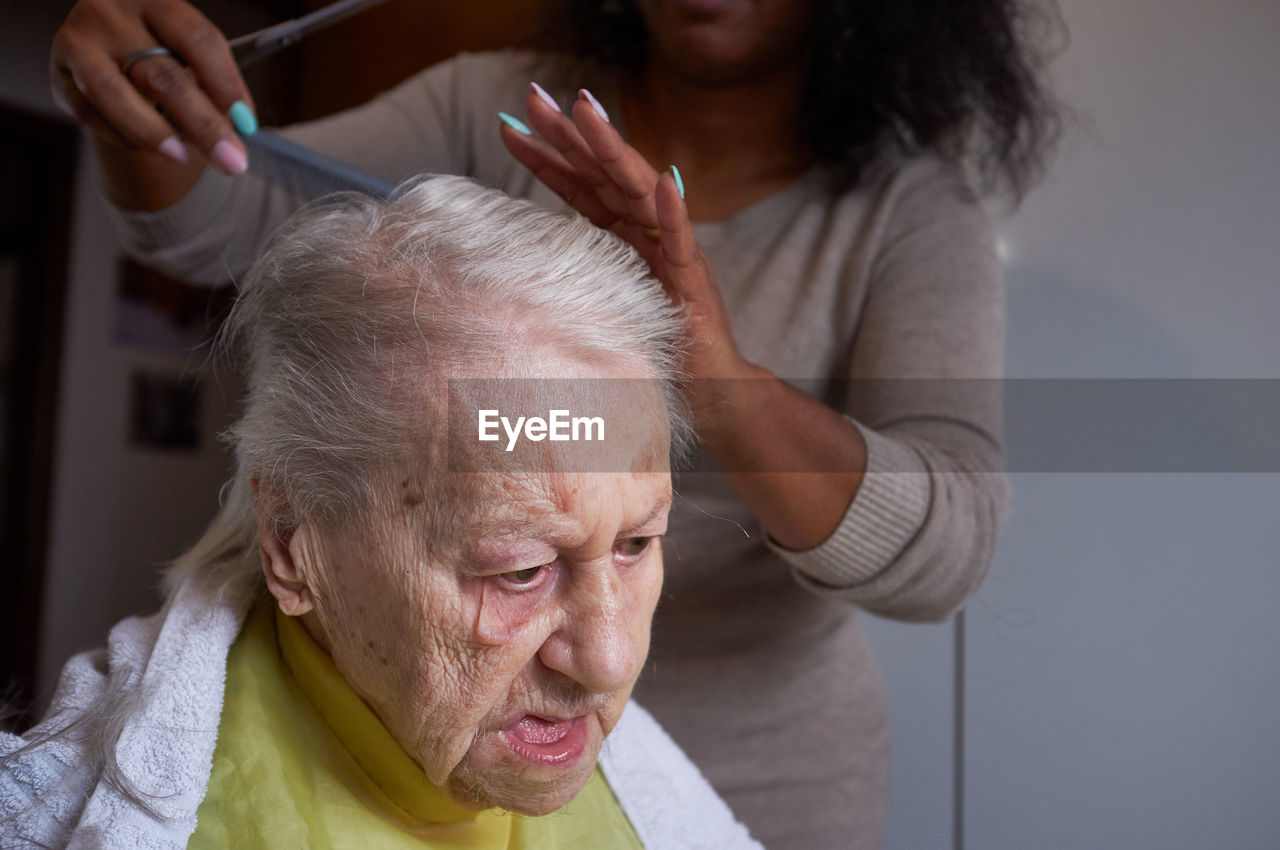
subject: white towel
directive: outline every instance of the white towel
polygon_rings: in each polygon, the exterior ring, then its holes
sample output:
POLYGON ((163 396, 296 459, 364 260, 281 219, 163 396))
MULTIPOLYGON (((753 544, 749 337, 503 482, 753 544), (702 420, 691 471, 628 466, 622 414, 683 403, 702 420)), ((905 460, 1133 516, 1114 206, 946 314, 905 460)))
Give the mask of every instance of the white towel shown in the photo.
POLYGON ((611 787, 645 847, 654 850, 763 850, 762 845, 753 839, 697 768, 650 714, 633 701, 628 704, 619 722, 605 742, 599 762, 611 787))
MULTIPOLYGON (((110 685, 124 689, 138 698, 116 746, 116 759, 123 773, 132 780, 162 818, 153 818, 83 764, 82 747, 67 737, 29 751, 0 773, 0 847, 47 846, 77 848, 115 847, 145 850, 184 847, 196 825, 196 810, 207 788, 224 691, 227 654, 248 610, 217 602, 195 577, 182 582, 167 609, 148 618, 128 618, 111 629, 107 649, 78 655, 66 665, 48 717, 26 737, 59 728, 78 716, 110 685)), ((0 741, 0 752, 10 753, 25 742, 7 734, 0 741)))

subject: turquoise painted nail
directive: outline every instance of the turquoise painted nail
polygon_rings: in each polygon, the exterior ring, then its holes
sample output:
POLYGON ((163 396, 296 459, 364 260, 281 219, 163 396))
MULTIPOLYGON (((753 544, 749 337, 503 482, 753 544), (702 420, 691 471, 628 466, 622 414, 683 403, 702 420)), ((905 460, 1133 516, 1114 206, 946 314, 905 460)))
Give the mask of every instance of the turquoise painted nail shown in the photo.
POLYGON ((670 166, 670 171, 673 176, 681 198, 685 199, 685 190, 682 178, 677 167, 674 164, 670 166))
POLYGON ((504 112, 498 112, 499 119, 508 126, 520 133, 526 135, 532 135, 531 131, 524 123, 512 116, 504 112))
POLYGON ((236 101, 229 110, 228 114, 237 131, 242 135, 250 136, 258 131, 258 122, 251 109, 242 101, 236 101))

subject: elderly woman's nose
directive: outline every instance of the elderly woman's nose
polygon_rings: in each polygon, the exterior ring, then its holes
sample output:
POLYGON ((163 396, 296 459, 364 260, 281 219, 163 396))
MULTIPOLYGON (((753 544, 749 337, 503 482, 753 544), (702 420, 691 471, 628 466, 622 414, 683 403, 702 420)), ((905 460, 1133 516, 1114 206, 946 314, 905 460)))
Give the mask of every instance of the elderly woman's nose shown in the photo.
POLYGON ((563 625, 549 636, 539 652, 541 661, 548 667, 570 677, 593 693, 607 693, 630 687, 639 673, 643 660, 633 634, 627 588, 612 567, 592 570, 576 579, 565 609, 563 625))

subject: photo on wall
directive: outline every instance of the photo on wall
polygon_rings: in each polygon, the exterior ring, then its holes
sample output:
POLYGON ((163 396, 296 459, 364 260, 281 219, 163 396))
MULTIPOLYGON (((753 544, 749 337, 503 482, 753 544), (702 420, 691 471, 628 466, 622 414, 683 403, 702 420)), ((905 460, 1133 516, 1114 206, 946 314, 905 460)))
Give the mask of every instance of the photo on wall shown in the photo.
POLYGON ((167 451, 194 452, 199 448, 199 426, 201 403, 201 387, 194 376, 137 370, 130 376, 130 444, 142 448, 167 451))

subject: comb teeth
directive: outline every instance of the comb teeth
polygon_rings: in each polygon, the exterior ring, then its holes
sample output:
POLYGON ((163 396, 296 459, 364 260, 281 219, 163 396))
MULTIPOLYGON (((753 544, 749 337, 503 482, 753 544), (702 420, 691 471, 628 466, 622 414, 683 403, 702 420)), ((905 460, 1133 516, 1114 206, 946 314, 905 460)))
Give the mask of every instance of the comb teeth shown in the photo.
POLYGON ((308 201, 334 192, 355 191, 385 199, 392 195, 394 186, 364 173, 341 161, 320 153, 263 129, 251 135, 242 135, 241 139, 249 153, 249 172, 308 201))

